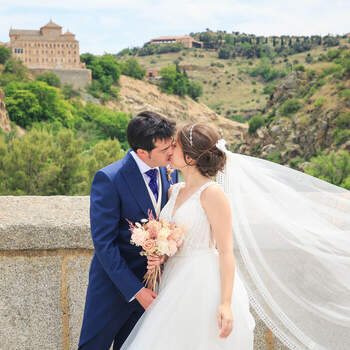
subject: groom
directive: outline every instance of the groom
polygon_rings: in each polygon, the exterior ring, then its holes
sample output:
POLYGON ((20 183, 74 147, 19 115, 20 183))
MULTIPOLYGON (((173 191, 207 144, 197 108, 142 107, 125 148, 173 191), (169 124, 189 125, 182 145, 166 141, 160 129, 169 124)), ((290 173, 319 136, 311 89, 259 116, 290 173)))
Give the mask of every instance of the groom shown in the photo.
MULTIPOLYGON (((128 336, 145 309, 149 307, 157 295, 143 286, 142 279, 147 270, 147 260, 144 256, 140 256, 140 248, 130 244, 130 233, 127 219, 134 223, 146 217, 149 209, 157 216, 168 200, 168 189, 170 185, 165 167, 169 162, 173 149, 174 124, 165 118, 153 112, 145 111, 135 116, 128 125, 127 136, 131 148, 123 159, 107 166, 97 171, 92 182, 90 197, 90 216, 91 232, 95 250, 90 267, 83 322, 80 337, 79 350, 108 350, 113 342, 113 349, 119 349, 128 336)), ((177 171, 170 175, 173 183, 177 182, 177 171)))

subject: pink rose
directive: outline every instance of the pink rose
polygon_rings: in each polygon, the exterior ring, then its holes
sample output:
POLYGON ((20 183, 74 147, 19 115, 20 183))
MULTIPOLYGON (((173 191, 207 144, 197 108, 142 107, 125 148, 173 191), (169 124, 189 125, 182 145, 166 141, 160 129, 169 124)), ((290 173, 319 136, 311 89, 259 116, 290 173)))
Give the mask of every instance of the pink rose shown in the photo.
POLYGON ((143 229, 139 228, 135 228, 131 236, 131 240, 138 246, 142 245, 144 243, 145 239, 145 231, 143 229))
POLYGON ((168 248, 169 252, 169 256, 172 256, 176 254, 177 250, 177 245, 175 241, 170 241, 169 244, 168 248))
POLYGON ((146 240, 142 245, 142 247, 147 253, 151 253, 150 254, 154 252, 156 247, 156 242, 154 240, 150 239, 146 240))

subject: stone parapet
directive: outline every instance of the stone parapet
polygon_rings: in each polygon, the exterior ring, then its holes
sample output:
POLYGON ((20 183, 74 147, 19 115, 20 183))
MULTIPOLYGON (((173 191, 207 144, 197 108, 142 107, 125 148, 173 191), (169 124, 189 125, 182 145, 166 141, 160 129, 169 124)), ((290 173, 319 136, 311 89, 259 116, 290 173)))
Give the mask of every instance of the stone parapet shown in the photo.
MULTIPOLYGON (((83 315, 89 268, 93 252, 89 221, 89 196, 0 196, 0 349, 48 349, 77 349, 83 315)), ((254 350, 279 350, 286 349, 273 335, 253 311, 256 321, 254 350)))

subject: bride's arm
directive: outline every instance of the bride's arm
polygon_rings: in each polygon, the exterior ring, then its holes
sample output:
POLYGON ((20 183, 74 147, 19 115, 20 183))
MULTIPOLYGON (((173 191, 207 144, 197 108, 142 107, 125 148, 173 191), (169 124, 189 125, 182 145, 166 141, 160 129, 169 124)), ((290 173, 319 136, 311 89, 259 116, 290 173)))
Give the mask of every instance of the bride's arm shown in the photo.
POLYGON ((221 330, 220 337, 225 338, 232 332, 233 321, 231 303, 233 289, 235 265, 233 250, 232 222, 230 205, 226 196, 220 187, 215 185, 216 186, 210 186, 202 192, 201 201, 203 207, 208 217, 214 236, 216 242, 219 255, 221 286, 221 303, 218 312, 218 322, 220 330, 221 330))

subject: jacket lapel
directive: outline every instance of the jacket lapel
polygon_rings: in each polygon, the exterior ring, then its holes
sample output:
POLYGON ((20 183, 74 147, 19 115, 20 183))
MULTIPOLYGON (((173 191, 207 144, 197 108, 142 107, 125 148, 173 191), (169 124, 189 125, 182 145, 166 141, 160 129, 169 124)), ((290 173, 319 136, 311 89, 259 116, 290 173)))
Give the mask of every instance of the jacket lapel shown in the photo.
MULTIPOLYGON (((127 182, 130 192, 133 196, 135 200, 138 204, 140 208, 146 216, 144 217, 148 217, 148 210, 151 209, 155 218, 156 216, 155 210, 154 208, 142 175, 135 161, 129 151, 125 157, 125 164, 122 171, 126 182, 127 182)), ((163 197, 162 202, 163 204, 163 197)))

